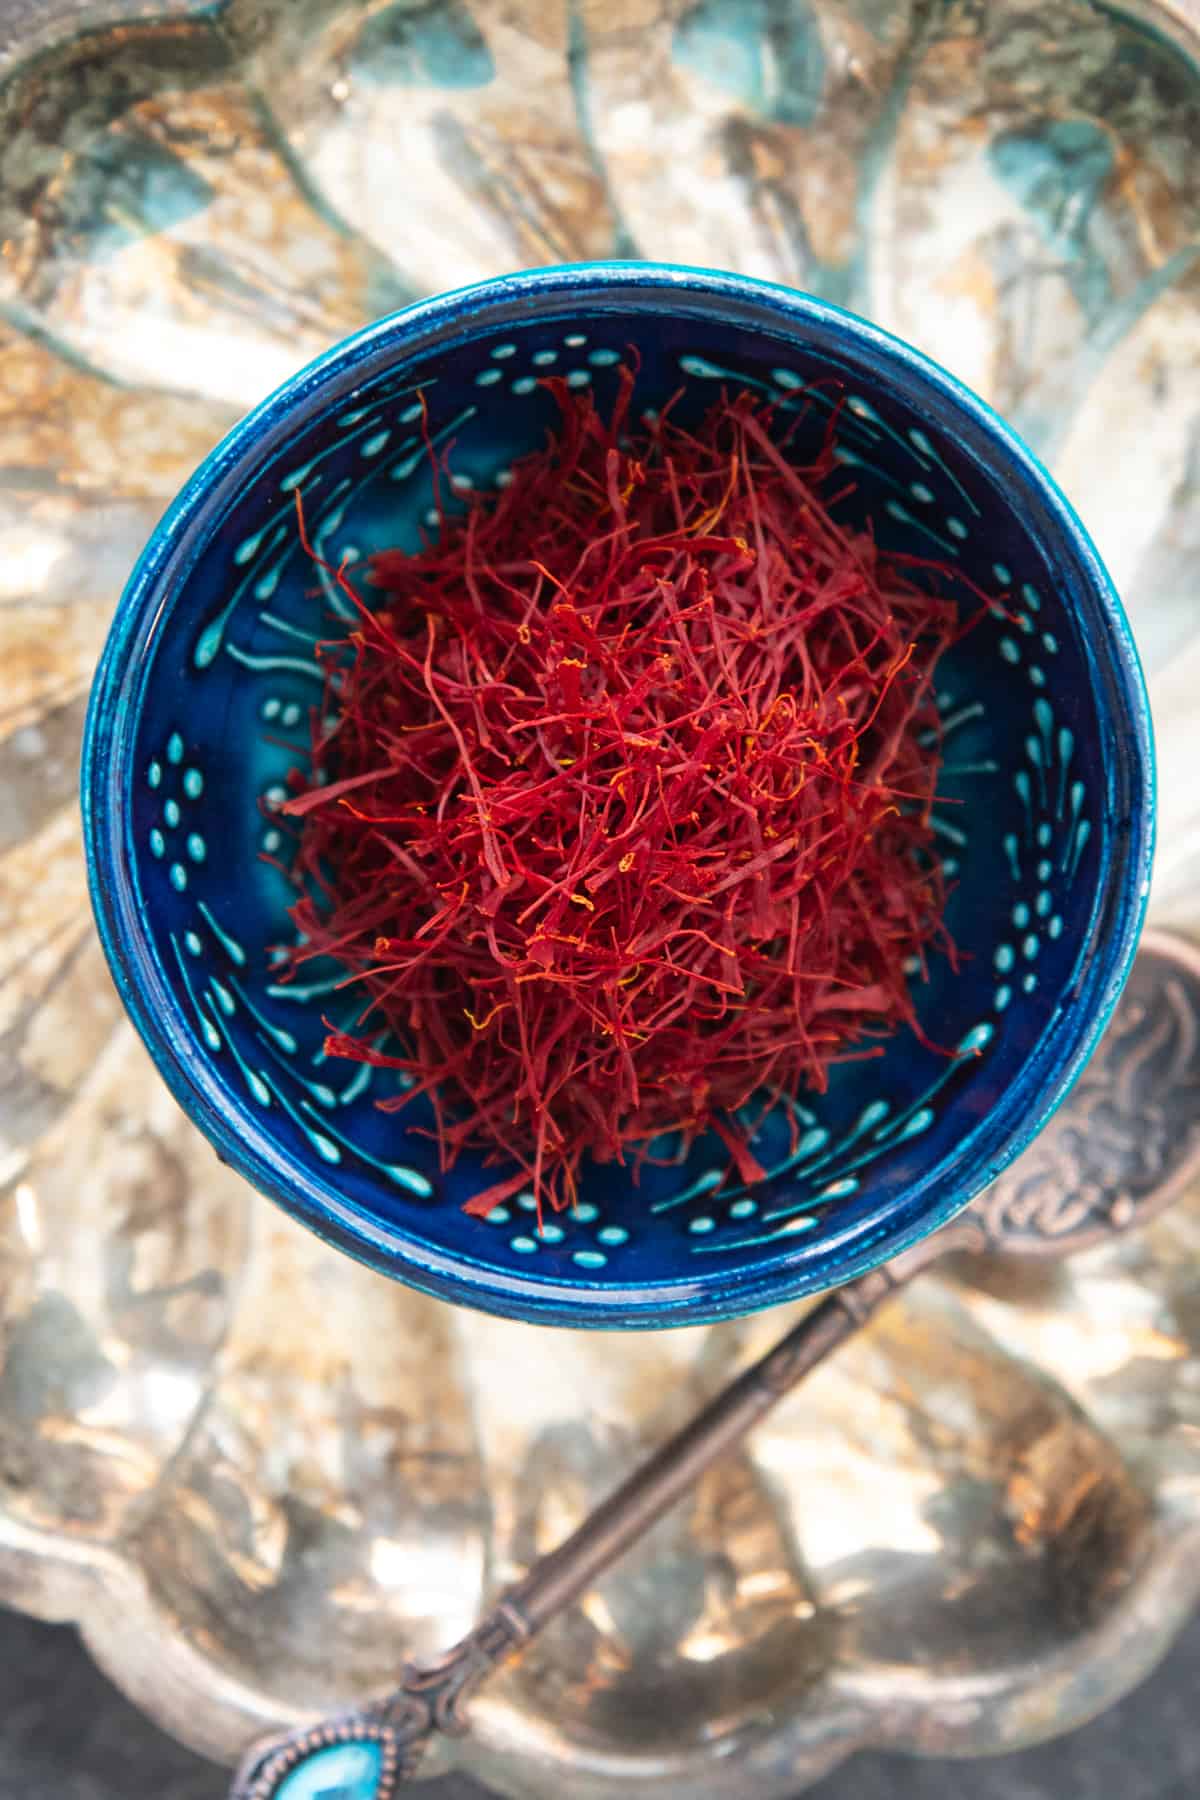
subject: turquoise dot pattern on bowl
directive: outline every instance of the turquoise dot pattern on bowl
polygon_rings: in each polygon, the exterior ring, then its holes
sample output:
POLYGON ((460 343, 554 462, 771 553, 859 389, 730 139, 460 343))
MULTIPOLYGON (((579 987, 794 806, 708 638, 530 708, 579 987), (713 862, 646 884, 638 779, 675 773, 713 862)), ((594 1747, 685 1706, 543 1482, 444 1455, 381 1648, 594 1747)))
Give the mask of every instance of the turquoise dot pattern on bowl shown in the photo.
POLYGON ((672 1323, 719 1317, 848 1278, 951 1212, 1023 1142, 1062 1091, 1128 967, 1142 910, 1149 839, 1149 751, 1142 691, 1117 606, 1082 532, 1044 476, 992 416, 919 357, 833 308, 754 282, 630 264, 533 274, 430 303, 362 334, 240 428, 178 505, 216 525, 149 651, 137 633, 169 571, 178 522, 168 515, 124 598, 89 718, 88 846, 104 936, 141 1029, 184 1102, 249 1177, 355 1253, 436 1292, 526 1317, 577 1323, 672 1323), (407 1099, 408 1077, 327 1056, 326 1031, 357 1028, 359 1010, 339 968, 315 962, 289 977, 272 964, 289 940, 291 825, 281 809, 313 719, 330 707, 313 644, 350 626, 354 611, 328 569, 357 570, 374 550, 417 541, 431 506, 427 447, 454 446, 450 507, 503 485, 515 457, 540 440, 554 413, 545 378, 589 385, 606 405, 630 341, 641 353, 638 404, 648 414, 678 390, 696 417, 723 387, 750 387, 793 432, 798 460, 830 431, 848 489, 847 516, 870 516, 891 549, 958 570, 988 597, 971 629, 942 662, 931 746, 944 760, 933 829, 952 892, 946 921, 962 957, 935 956, 911 975, 924 1037, 903 1033, 874 1058, 833 1069, 828 1092, 747 1108, 741 1122, 769 1179, 748 1190, 716 1142, 656 1144, 640 1171, 591 1167, 573 1213, 542 1220, 528 1194, 481 1221, 462 1217, 462 1202, 501 1173, 468 1158, 450 1172, 438 1167, 427 1098, 407 1099), (145 683, 141 706, 120 711, 123 680, 137 655, 152 654, 183 677, 145 683), (129 907, 118 920, 96 870, 130 845, 129 907), (118 851, 108 823, 112 759, 120 760, 126 838, 118 851), (163 1020, 171 1012, 200 1059, 182 1068, 163 1020), (303 555, 293 510, 299 496, 318 565, 303 555), (1115 775, 1099 753, 1102 738, 1120 746, 1115 775))

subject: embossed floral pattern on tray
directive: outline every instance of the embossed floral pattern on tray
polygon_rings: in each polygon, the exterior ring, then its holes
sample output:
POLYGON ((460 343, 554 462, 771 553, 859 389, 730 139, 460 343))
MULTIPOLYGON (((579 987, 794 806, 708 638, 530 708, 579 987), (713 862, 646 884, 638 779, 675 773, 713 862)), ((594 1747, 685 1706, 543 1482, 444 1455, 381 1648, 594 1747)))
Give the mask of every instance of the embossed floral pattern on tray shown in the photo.
MULTIPOLYGON (((122 1017, 89 922, 78 837, 75 764, 87 684, 122 580, 171 493, 234 417, 312 353, 405 298, 521 265, 615 254, 708 263, 795 282, 874 317, 941 359, 1008 416, 1049 461, 1100 542, 1148 655, 1163 759, 1165 878, 1157 914, 1200 924, 1193 886, 1200 509, 1200 21, 1191 0, 1121 13, 1071 0, 973 7, 873 0, 258 0, 0 3, 0 679, 0 1165, 0 1596, 48 1617, 77 1619, 101 1664, 171 1730, 227 1760, 253 1735, 387 1684, 400 1648, 429 1654, 463 1633, 489 1593, 557 1539, 634 1459, 782 1329, 780 1318, 599 1342, 454 1312, 368 1274, 307 1237, 225 1172, 176 1110, 122 1017)), ((1200 1555, 1200 1192, 1138 1239, 1061 1266, 977 1267, 922 1280, 773 1418, 479 1703, 457 1758, 506 1793, 582 1797, 788 1794, 862 1742, 929 1751, 999 1750, 1069 1726, 1130 1685, 1195 1605, 1200 1555)), ((1149 1168, 1168 1122, 1151 1115, 1095 1127, 1139 1136, 1149 1168)), ((1017 1185, 1012 1205, 1055 1203, 1017 1185)))

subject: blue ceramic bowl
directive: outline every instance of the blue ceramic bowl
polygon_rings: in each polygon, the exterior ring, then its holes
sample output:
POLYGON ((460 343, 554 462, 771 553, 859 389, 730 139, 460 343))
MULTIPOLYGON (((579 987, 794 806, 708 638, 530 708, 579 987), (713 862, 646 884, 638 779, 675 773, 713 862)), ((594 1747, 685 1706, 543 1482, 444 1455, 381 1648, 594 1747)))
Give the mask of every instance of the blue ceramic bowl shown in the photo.
POLYGON ((529 1320, 592 1326, 664 1326, 729 1317, 846 1281, 946 1222, 1029 1142, 1062 1099, 1101 1033, 1130 966, 1146 901, 1152 838, 1152 753, 1146 697, 1124 614, 1084 529, 1048 475, 996 415, 935 365, 864 321, 793 291, 733 276, 646 264, 601 264, 526 273, 441 296, 371 326, 305 369, 237 426, 195 474, 155 532, 121 600, 93 692, 82 767, 87 860, 99 927, 124 1002, 170 1087, 225 1161, 324 1237, 380 1270, 446 1298, 529 1320), (431 500, 416 397, 426 394, 434 435, 456 440, 455 468, 481 487, 494 482, 514 455, 540 442, 553 408, 538 378, 551 370, 607 399, 628 346, 641 356, 639 403, 649 408, 683 385, 686 406, 700 410, 722 383, 750 387, 801 413, 797 454, 826 431, 837 399, 837 451, 856 487, 846 511, 869 515, 889 547, 951 562, 996 602, 941 668, 946 765, 939 833, 955 886, 947 921, 966 958, 957 976, 942 962, 919 991, 919 1016, 952 1059, 901 1033, 881 1060, 839 1068, 824 1097, 798 1096, 799 1153, 782 1109, 765 1122, 753 1147, 774 1177, 753 1191, 719 1186, 725 1152, 701 1142, 681 1168, 647 1170, 640 1190, 613 1166, 588 1170, 577 1212, 538 1228, 528 1195, 481 1222, 462 1215, 463 1200, 499 1174, 470 1159, 442 1175, 431 1142, 375 1107, 391 1079, 322 1059, 323 1015, 342 1008, 334 969, 288 988, 274 984, 267 947, 287 937, 288 883, 264 856, 286 855, 287 840, 270 815, 317 689, 310 647, 338 607, 297 545, 293 496, 300 489, 311 531, 332 561, 413 539, 431 500))

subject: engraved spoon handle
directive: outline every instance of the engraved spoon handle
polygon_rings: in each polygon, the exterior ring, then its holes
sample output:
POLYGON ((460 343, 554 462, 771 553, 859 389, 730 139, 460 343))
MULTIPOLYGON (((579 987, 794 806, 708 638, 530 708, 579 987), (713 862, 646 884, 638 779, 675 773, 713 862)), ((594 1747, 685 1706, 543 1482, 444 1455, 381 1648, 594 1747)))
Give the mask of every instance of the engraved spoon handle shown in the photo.
POLYGON ((436 1731, 453 1734, 465 1730, 465 1705, 480 1683, 519 1652, 691 1488, 710 1465, 741 1440, 805 1375, 863 1326, 889 1295, 919 1272, 940 1250, 923 1246, 851 1282, 828 1296, 633 1472, 557 1548, 539 1559, 520 1580, 506 1590, 467 1637, 435 1661, 408 1665, 399 1687, 379 1705, 379 1712, 403 1744, 408 1761, 403 1772, 412 1774, 426 1739, 436 1731))
POLYGON ((864 1325, 886 1299, 936 1257, 944 1247, 944 1233, 828 1295, 772 1348, 712 1399, 699 1413, 637 1468, 554 1550, 537 1560, 522 1578, 507 1589, 466 1637, 436 1660, 408 1663, 397 1689, 356 1712, 257 1748, 246 1757, 234 1783, 231 1800, 270 1800, 284 1774, 299 1760, 347 1740, 377 1733, 387 1753, 386 1782, 376 1790, 383 1799, 396 1783, 414 1775, 429 1740, 435 1733, 458 1734, 466 1728, 465 1705, 482 1682, 519 1652, 693 1486, 708 1467, 737 1443, 808 1373, 864 1325))
POLYGON ((501 1598, 501 1604, 523 1617, 529 1637, 565 1608, 697 1482, 708 1466, 734 1446, 805 1376, 866 1322, 904 1278, 893 1266, 883 1266, 829 1294, 772 1348, 722 1390, 693 1418, 645 1460, 558 1547, 538 1560, 501 1598))

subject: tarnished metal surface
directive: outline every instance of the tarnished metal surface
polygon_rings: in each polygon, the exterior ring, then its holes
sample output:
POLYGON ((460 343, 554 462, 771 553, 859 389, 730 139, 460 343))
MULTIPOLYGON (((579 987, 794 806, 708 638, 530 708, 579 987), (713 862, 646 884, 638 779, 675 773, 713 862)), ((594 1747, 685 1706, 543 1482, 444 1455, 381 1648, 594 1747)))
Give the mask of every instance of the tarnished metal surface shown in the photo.
MULTIPOLYGON (((461 1636, 491 1594, 578 1521, 621 1473, 782 1332, 779 1315, 703 1331, 594 1341, 446 1311, 330 1254, 227 1176, 173 1107, 120 1014, 88 922, 73 792, 83 696, 119 585, 165 500, 233 416, 315 350, 398 298, 532 261, 644 252, 775 275, 845 301, 930 350, 1006 412, 1051 462, 1106 553, 1149 658, 1163 760, 1165 916, 1200 924, 1190 882, 1196 847, 1197 548, 1200 544, 1200 100, 1194 7, 1122 15, 1090 5, 809 3, 300 0, 175 7, 0 4, 0 1119, 0 1594, 33 1612, 79 1619, 96 1655, 122 1685, 180 1736, 229 1760, 254 1735, 388 1684, 398 1646, 428 1654, 461 1636)), ((500 1790, 522 1795, 785 1794, 864 1741, 954 1752, 1002 1749, 1070 1726, 1136 1680, 1195 1604, 1200 1573, 1200 1191, 1137 1237, 1060 1264, 977 1262, 923 1278, 772 1418, 479 1700, 459 1756, 500 1790)), ((1180 1127, 1149 1112, 1133 1146, 1151 1164, 1156 1134, 1180 1127)))

